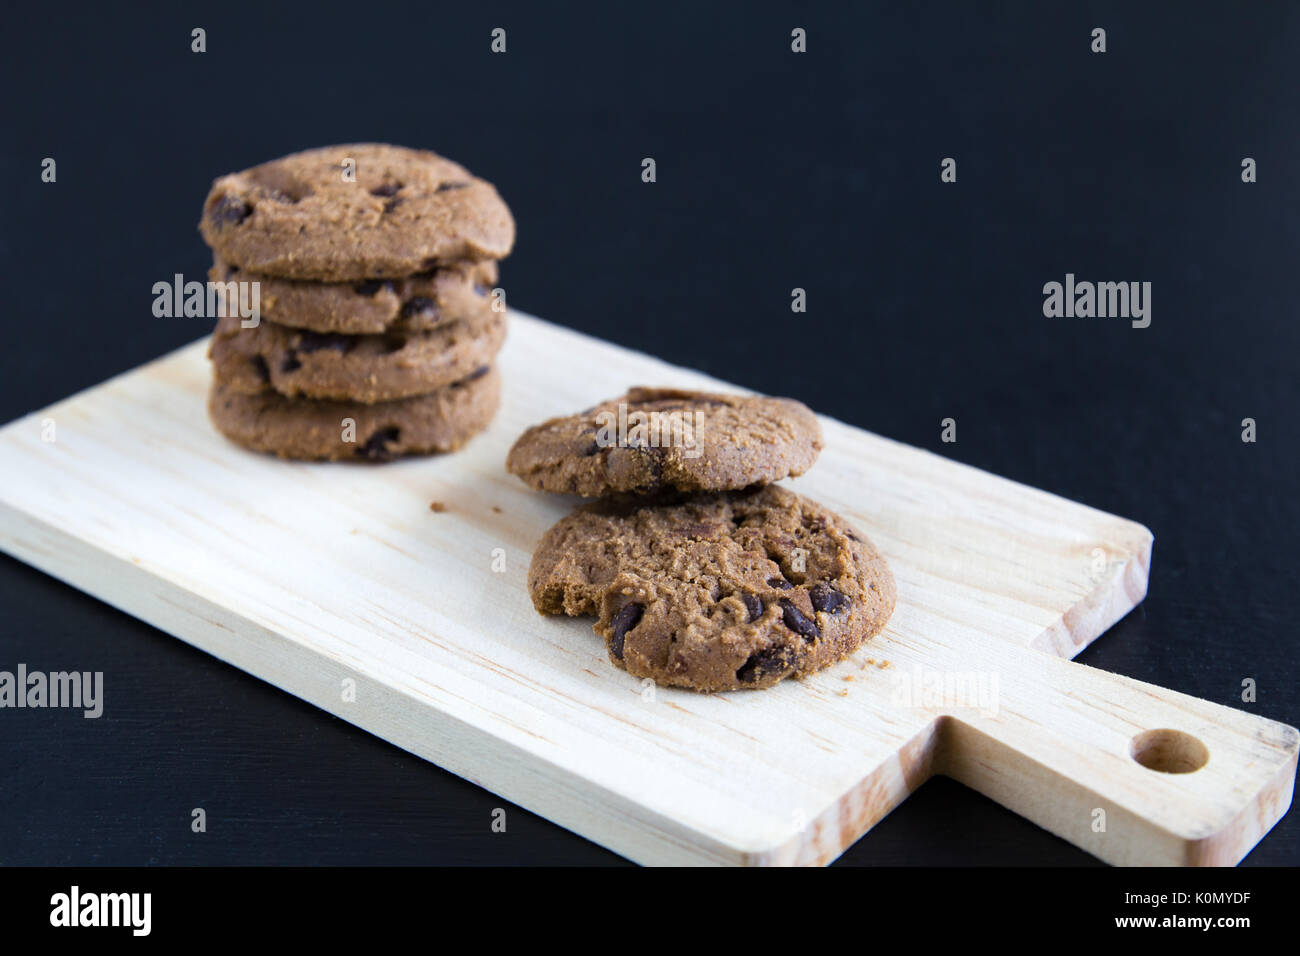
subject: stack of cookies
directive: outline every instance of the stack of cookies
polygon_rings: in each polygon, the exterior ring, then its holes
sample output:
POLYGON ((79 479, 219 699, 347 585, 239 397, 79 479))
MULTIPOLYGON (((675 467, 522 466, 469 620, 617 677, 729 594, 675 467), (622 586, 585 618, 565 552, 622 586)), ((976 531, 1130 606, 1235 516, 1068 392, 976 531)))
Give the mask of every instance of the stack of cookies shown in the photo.
POLYGON ((199 229, 215 256, 209 280, 261 308, 254 322, 226 306, 209 349, 216 370, 208 408, 216 428, 239 445, 289 458, 387 460, 398 456, 454 450, 489 424, 498 407, 500 382, 492 363, 506 334, 506 311, 497 287, 497 261, 510 253, 514 238, 513 217, 493 186, 434 153, 378 144, 358 144, 308 150, 217 179, 208 195, 199 229), (254 299, 237 283, 257 283, 254 299))
POLYGON ((561 520, 545 534, 535 550, 528 577, 530 596, 540 614, 597 615, 595 631, 605 639, 611 662, 637 677, 702 691, 767 688, 790 676, 803 676, 843 658, 883 628, 895 607, 895 583, 886 562, 866 537, 828 509, 770 482, 801 474, 814 463, 824 443, 819 423, 809 408, 794 400, 641 388, 572 416, 552 419, 527 430, 508 452, 507 469, 538 490, 598 498, 561 520))

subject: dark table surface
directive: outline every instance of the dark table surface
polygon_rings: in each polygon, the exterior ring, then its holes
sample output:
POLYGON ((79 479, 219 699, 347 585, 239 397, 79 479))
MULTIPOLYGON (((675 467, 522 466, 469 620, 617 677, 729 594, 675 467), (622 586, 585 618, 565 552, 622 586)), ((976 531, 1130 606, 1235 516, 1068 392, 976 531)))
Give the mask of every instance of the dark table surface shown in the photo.
MULTIPOLYGON (((303 147, 371 139, 437 149, 497 184, 520 225, 502 280, 515 307, 765 392, 794 396, 830 416, 1144 523, 1157 535, 1148 600, 1080 656, 1082 662, 1296 725, 1299 721, 1294 538, 1298 525, 1296 264, 1300 246, 1300 8, 1289 4, 1102 4, 1048 12, 1035 4, 831 8, 788 4, 545 9, 365 3, 292 12, 226 3, 187 12, 114 4, 6 15, 0 181, 6 341, 0 352, 0 420, 12 420, 207 333, 205 320, 152 318, 152 283, 205 273, 209 256, 194 227, 212 178, 303 147), (1043 283, 1079 279, 1152 282, 1150 327, 1115 319, 1044 317, 1043 283), (958 443, 940 442, 940 419, 957 419, 958 443), (807 289, 808 313, 791 315, 792 288, 807 289), (489 32, 507 29, 507 54, 492 55, 489 32), (792 28, 807 29, 808 53, 790 52, 792 28), (939 181, 942 158, 957 159, 957 183, 939 181), (1090 52, 1092 28, 1106 28, 1107 52, 1090 52), (642 158, 656 158, 657 183, 641 182, 642 158), (42 158, 57 160, 57 182, 40 181, 42 158), (206 29, 207 52, 191 53, 192 28, 206 29), (1242 158, 1257 160, 1258 182, 1242 182, 1242 158), (1242 419, 1256 420, 1258 441, 1242 442, 1242 419), (1244 678, 1257 681, 1257 701, 1240 701, 1244 678)), ((0 711, 0 863, 618 863, 618 857, 7 557, 0 559, 0 668, 104 670, 106 711, 99 721, 57 711, 0 711), (507 806, 508 832, 491 833, 491 812, 507 806), (206 808, 207 833, 190 832, 193 807, 206 808)), ((935 778, 844 855, 843 862, 873 864, 1089 864, 1092 858, 956 783, 935 778)), ((1300 857, 1300 826, 1293 812, 1245 861, 1293 865, 1300 857)))

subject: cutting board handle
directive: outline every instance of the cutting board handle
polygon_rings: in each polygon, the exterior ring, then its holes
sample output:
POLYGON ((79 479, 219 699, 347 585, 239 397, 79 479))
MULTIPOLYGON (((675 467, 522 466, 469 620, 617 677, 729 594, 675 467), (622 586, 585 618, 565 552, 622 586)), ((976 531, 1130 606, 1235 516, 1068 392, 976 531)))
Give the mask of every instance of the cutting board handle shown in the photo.
POLYGON ((1042 653, 1017 651, 996 655, 997 693, 977 708, 957 708, 941 719, 936 770, 959 780, 1109 863, 1120 865, 1234 865, 1240 860, 1290 807, 1296 772, 1300 733, 1287 725, 1042 653))

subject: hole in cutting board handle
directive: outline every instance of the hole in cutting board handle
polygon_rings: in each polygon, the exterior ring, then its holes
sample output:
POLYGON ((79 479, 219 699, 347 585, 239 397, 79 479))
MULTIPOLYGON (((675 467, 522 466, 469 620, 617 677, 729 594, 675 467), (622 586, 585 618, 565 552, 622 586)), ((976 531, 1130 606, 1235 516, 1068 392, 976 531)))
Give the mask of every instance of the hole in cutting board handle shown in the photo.
POLYGON ((1201 769, 1209 761, 1209 750, 1201 740, 1184 732, 1171 729, 1156 729, 1141 733, 1133 737, 1130 743, 1130 754, 1137 763, 1150 770, 1166 773, 1189 773, 1201 769))

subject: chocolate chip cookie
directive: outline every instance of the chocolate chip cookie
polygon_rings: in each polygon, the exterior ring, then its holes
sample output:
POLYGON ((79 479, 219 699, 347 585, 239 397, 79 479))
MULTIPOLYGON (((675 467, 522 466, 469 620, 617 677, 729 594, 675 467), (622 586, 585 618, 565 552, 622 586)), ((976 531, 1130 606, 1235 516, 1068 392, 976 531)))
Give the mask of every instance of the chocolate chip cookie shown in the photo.
POLYGON ((783 488, 770 486, 740 491, 694 495, 670 504, 638 499, 606 500, 586 505, 551 527, 536 548, 528 576, 530 596, 541 614, 598 615, 594 630, 606 640, 611 661, 631 674, 668 685, 707 691, 766 688, 790 676, 803 676, 845 657, 884 627, 895 605, 895 583, 887 564, 868 539, 826 508, 783 488))
POLYGON ((405 455, 452 451, 488 426, 499 404, 500 379, 495 369, 485 368, 461 381, 418 397, 373 404, 285 397, 269 387, 257 393, 243 393, 215 381, 209 396, 209 414, 214 424, 227 438, 247 448, 293 459, 346 459, 382 461, 405 455))
POLYGON ((492 185, 435 153, 382 144, 350 144, 303 151, 216 179, 205 201, 199 228, 206 242, 225 262, 261 275, 332 282, 359 281, 411 275, 457 260, 499 259, 511 252, 515 229, 511 213, 492 185))
POLYGON ((406 398, 427 393, 465 378, 474 371, 491 363, 506 337, 506 315, 489 311, 481 322, 458 321, 424 332, 393 332, 377 335, 324 334, 262 322, 253 328, 243 328, 238 317, 221 318, 209 346, 217 381, 234 392, 257 393, 269 386, 285 396, 356 401, 367 404, 406 398))
POLYGON ((208 277, 215 282, 242 281, 259 282, 259 307, 262 320, 322 333, 361 334, 427 331, 459 319, 480 318, 492 310, 493 301, 491 293, 499 278, 496 261, 458 262, 413 276, 338 283, 325 283, 283 279, 244 271, 217 256, 208 277))
POLYGON ((816 461, 823 444, 821 428, 814 414, 802 403, 789 399, 741 396, 659 388, 637 388, 576 415, 554 418, 528 429, 513 445, 507 457, 507 469, 538 490, 592 497, 622 492, 646 494, 669 488, 688 492, 737 489, 801 474, 816 461))

